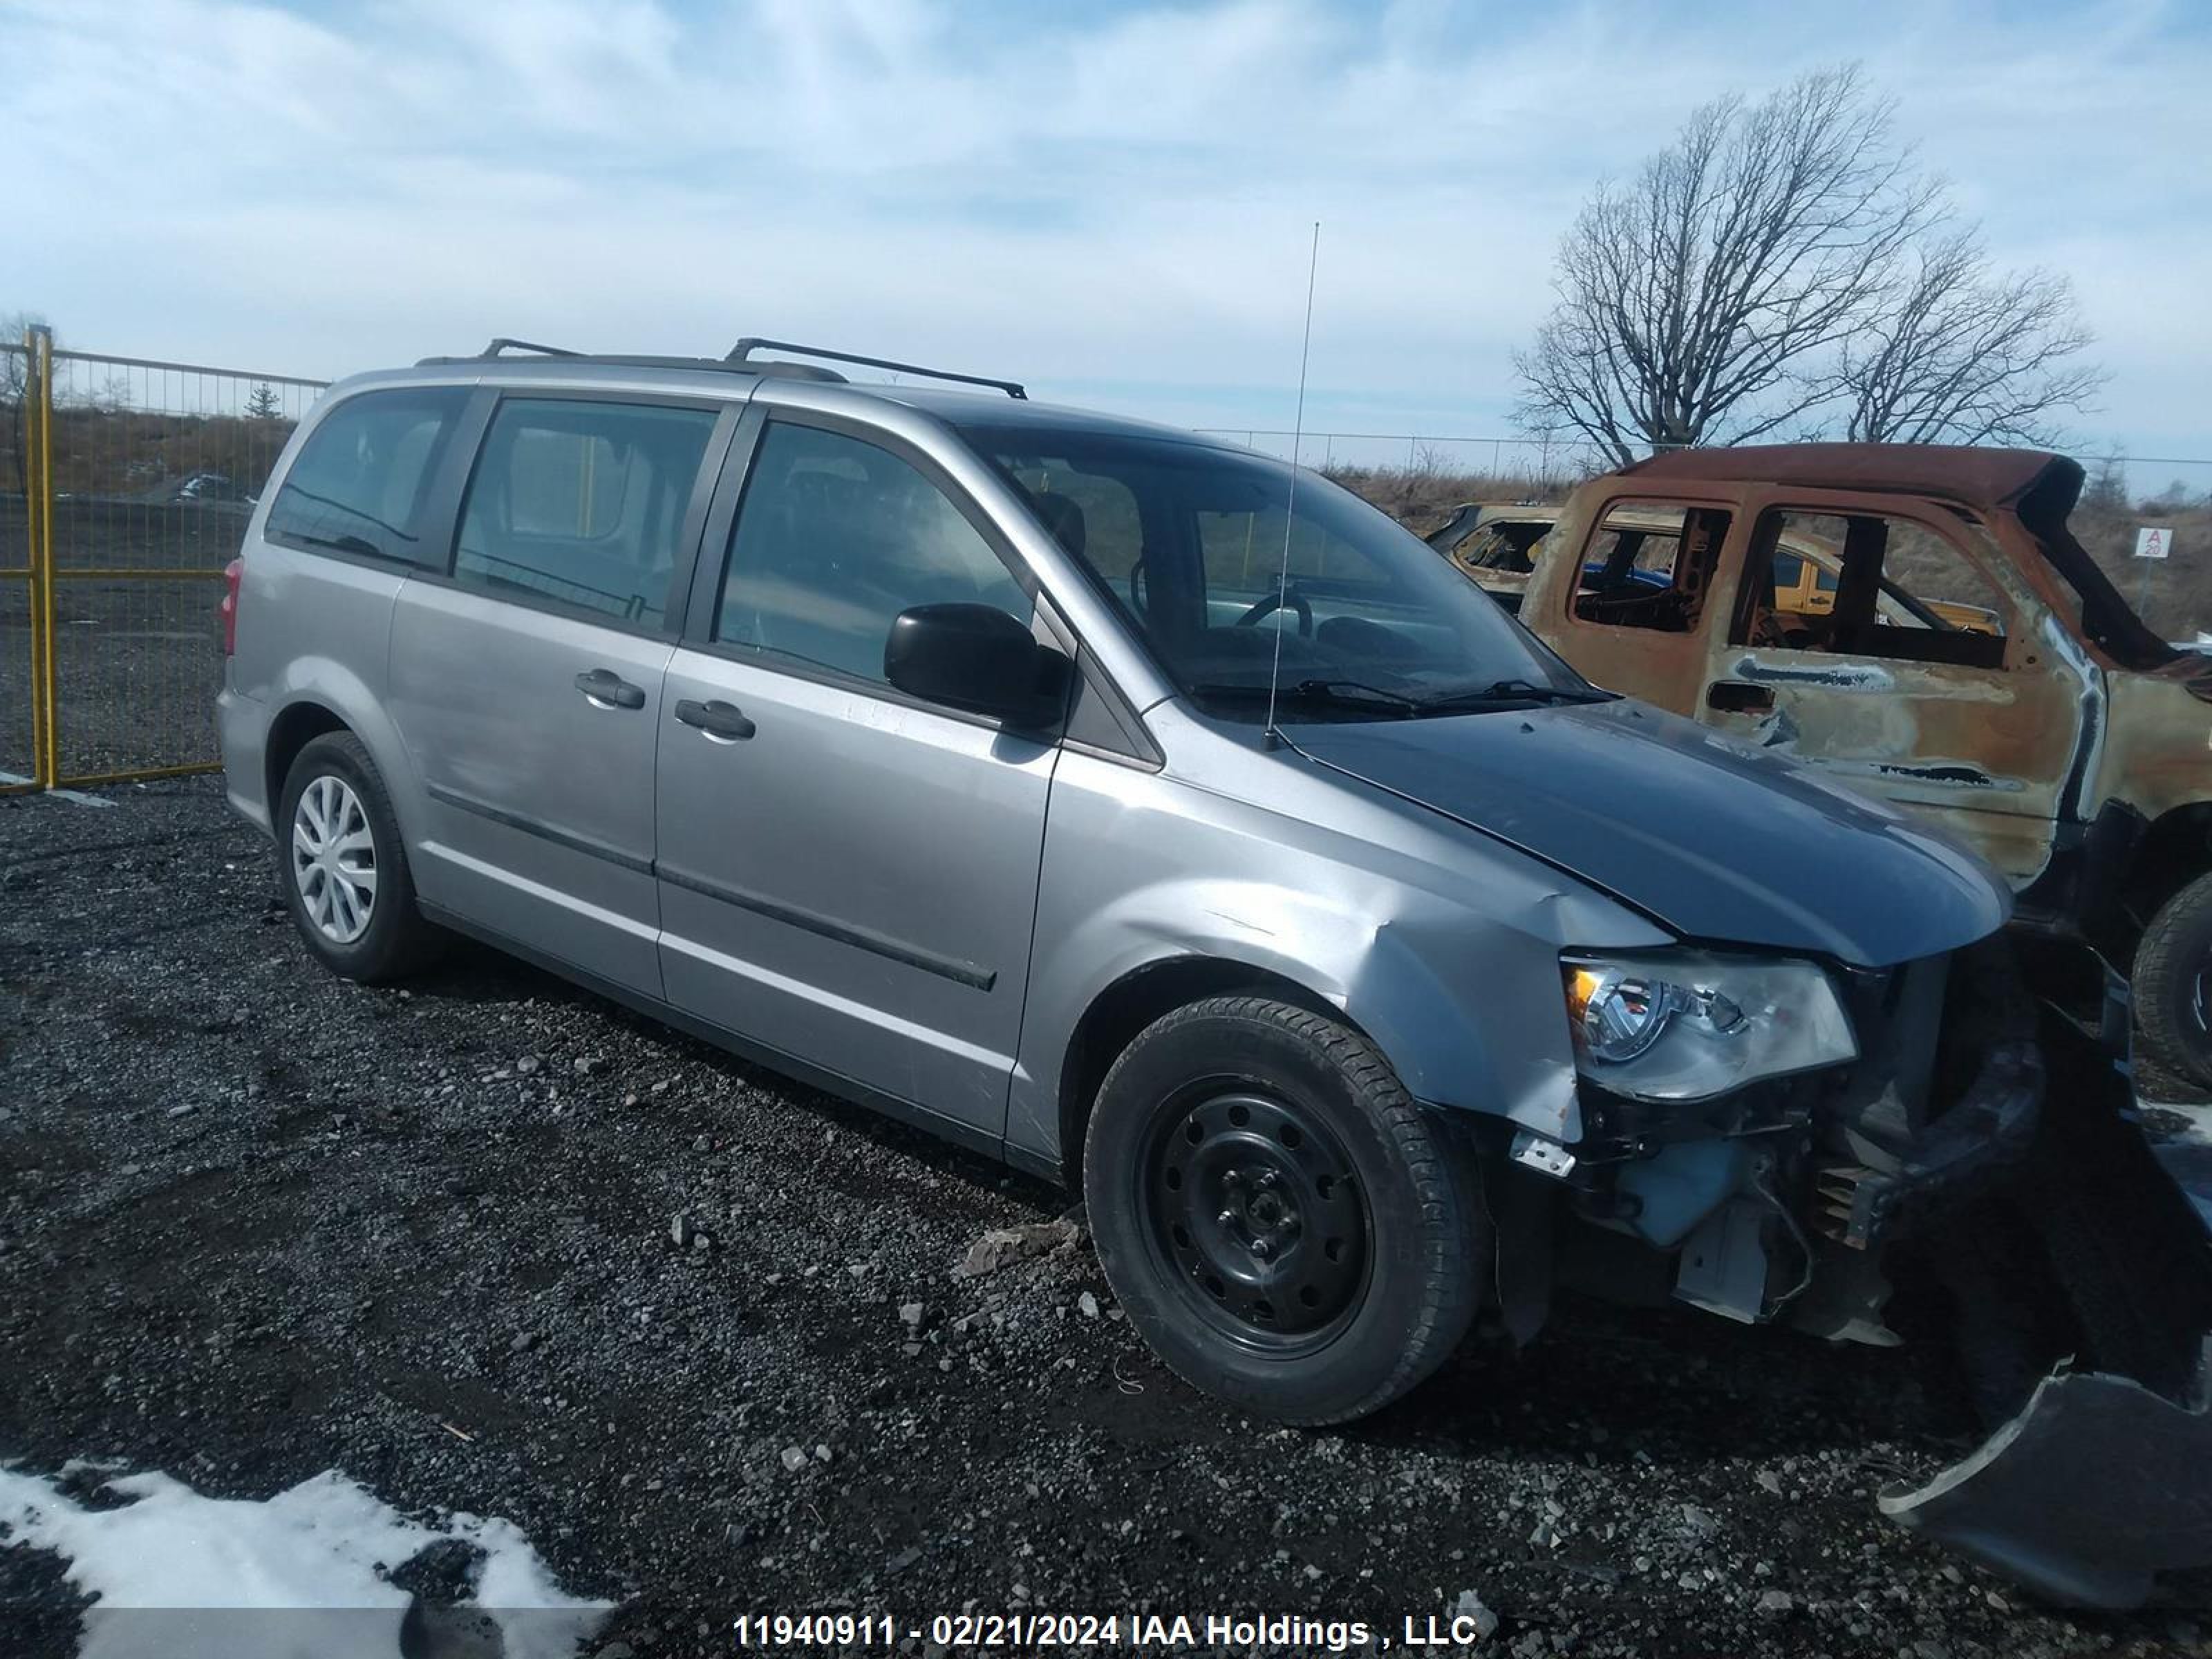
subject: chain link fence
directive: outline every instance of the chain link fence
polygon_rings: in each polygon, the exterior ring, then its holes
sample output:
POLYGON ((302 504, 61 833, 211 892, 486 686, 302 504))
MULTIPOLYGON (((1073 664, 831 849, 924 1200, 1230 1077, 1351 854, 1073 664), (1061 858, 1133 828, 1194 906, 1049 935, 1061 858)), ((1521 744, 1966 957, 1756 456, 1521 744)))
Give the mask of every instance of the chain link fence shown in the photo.
POLYGON ((213 706, 222 673, 218 607, 224 566, 238 552, 252 507, 289 435, 325 383, 294 377, 58 349, 40 335, 0 353, 0 653, 6 678, 0 702, 0 790, 103 783, 213 769, 217 765, 213 706))

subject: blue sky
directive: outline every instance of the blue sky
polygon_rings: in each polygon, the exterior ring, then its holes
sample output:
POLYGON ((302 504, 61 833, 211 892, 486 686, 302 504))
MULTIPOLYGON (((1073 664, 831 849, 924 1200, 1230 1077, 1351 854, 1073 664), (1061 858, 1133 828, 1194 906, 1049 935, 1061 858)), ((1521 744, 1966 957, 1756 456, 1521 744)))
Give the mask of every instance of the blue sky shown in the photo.
POLYGON ((2095 447, 2212 458, 2212 7, 2185 0, 1804 3, 1330 3, 1326 0, 1050 6, 1018 0, 777 0, 729 7, 659 0, 388 0, 280 6, 212 0, 0 0, 0 140, 12 198, 0 307, 38 307, 82 348, 324 374, 474 347, 499 332, 612 350, 718 351, 742 333, 802 337, 1029 380, 1039 392, 1197 425, 1289 425, 1310 224, 1323 222, 1308 425, 1317 429, 1507 431, 1511 356, 1547 309, 1553 246, 1596 178, 1630 171, 1696 104, 1730 88, 1759 93, 1805 68, 1856 56, 2002 259, 2071 274, 2113 380, 2079 434, 2095 447))

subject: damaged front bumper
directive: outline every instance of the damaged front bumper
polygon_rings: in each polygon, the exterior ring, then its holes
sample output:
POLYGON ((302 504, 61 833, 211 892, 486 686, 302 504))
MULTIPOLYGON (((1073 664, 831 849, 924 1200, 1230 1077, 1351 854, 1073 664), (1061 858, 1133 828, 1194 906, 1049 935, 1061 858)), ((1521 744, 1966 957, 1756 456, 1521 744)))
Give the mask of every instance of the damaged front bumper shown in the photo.
MULTIPOLYGON (((2006 1298, 2001 1321, 2036 1316, 2067 1345, 2017 1411, 1971 1454, 1917 1487, 1891 1489, 1877 1499, 1884 1516, 2057 1603, 2106 1608, 2141 1606, 2161 1572, 2212 1567, 2212 1238, 2205 1222, 2212 1192, 2188 1190, 2185 1179, 2204 1180, 2204 1160, 2153 1146, 2123 1067, 2062 1017, 2048 1014, 2044 1047, 2051 1068, 2044 1125, 2013 1182, 1948 1227, 1943 1243, 1972 1249, 1966 1230, 2008 1229, 2034 1254, 2027 1272, 1994 1271, 1986 1258, 1978 1279, 1983 1299, 2006 1298)), ((1977 1360, 1970 1338, 1991 1310, 1962 1306, 1960 1325, 1968 1364, 1977 1360)))
POLYGON ((2212 1413, 2169 1401, 2131 1379, 2104 1373, 2065 1372, 2044 1377, 2024 1409, 1969 1455, 1918 1487, 1883 1492, 1876 1499, 1881 1512, 1903 1528, 1948 1547, 2055 1603, 2104 1608, 2133 1608, 2148 1599, 2159 1572, 2198 1568, 2212 1562, 2212 1413))
MULTIPOLYGON (((1649 1291, 1744 1322, 1784 1322, 1828 1338, 1896 1345, 1887 1316, 1893 1273, 1912 1273, 1937 1294, 1908 1299, 1908 1325, 1948 1339, 1991 1436, 1958 1462, 1919 1486, 1881 1496, 1884 1515, 2052 1601, 2112 1608, 2140 1604, 2161 1571, 2212 1566, 2212 1416, 2206 1412, 2206 1334, 2212 1331, 2212 1139, 2154 1152, 2128 1078, 2126 988, 2107 974, 2104 1005, 2085 1024, 2031 997, 2005 954, 1987 948, 1913 971, 1917 982, 1869 981, 1887 1012, 1861 1026, 1879 1039, 1824 1098, 1808 1084, 1717 1105, 1705 1121, 1664 1123, 1608 1098, 1585 1099, 1585 1116, 1606 1135, 1570 1152, 1516 1139, 1498 1212, 1502 1251, 1532 1236, 1510 1202, 1537 1186, 1565 1193, 1600 1241, 1640 1242, 1672 1284, 1649 1291)), ((1615 1247, 1570 1264, 1586 1289, 1625 1282, 1629 1261, 1615 1247)), ((1500 1310, 1516 1338, 1534 1324, 1503 1294, 1500 1310)))

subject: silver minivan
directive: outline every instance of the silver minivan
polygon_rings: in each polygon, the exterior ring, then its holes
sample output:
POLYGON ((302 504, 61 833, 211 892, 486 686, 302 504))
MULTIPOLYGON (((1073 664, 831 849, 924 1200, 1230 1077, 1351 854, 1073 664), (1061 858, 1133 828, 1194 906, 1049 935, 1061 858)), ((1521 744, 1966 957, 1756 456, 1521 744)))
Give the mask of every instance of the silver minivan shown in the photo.
MULTIPOLYGON (((1079 1188, 1108 1279, 1146 1340, 1184 1377, 1248 1409, 1305 1424, 1370 1413, 1434 1371, 1480 1313, 1525 1341, 1566 1282, 1886 1343, 1886 1246, 1947 1236, 2048 1125, 2058 1062, 1998 939, 2010 899, 2002 881, 1942 836, 1793 765, 1587 684, 1408 532, 1315 474, 1176 430, 1031 403, 1018 386, 755 341, 720 360, 584 356, 498 342, 483 356, 355 377, 330 391, 294 436, 255 510, 227 600, 232 652, 220 715, 230 801, 274 839, 300 933, 332 971, 371 982, 406 974, 449 932, 474 936, 787 1073, 1079 1188), (897 384, 854 384, 823 360, 897 371, 897 384)), ((2096 1330, 2053 1339, 2094 1358, 2096 1330)))

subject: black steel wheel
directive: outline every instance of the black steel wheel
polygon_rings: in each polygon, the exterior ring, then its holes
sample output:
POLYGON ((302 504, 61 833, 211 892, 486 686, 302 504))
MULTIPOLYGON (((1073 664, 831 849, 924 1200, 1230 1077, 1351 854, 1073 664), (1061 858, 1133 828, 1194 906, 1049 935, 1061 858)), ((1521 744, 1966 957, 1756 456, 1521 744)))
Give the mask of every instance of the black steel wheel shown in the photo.
POLYGON ((1158 1114, 1146 1159, 1145 1206, 1155 1247, 1182 1270, 1179 1280, 1193 1306, 1237 1339, 1276 1352, 1328 1341, 1356 1306, 1366 1274, 1368 1225, 1364 1193, 1349 1155, 1317 1115, 1293 1103, 1245 1091, 1217 1093, 1202 1085, 1186 1097, 1170 1097, 1158 1114))
POLYGON ((1102 1086, 1085 1136, 1083 1186, 1104 1272, 1137 1331, 1185 1379, 1244 1408, 1296 1424, 1344 1422, 1376 1411, 1431 1375, 1464 1335, 1487 1277, 1490 1243, 1467 1158, 1450 1133, 1407 1095, 1387 1060, 1363 1035, 1318 1012, 1262 996, 1230 996, 1194 1003, 1156 1020, 1118 1058, 1102 1086))

